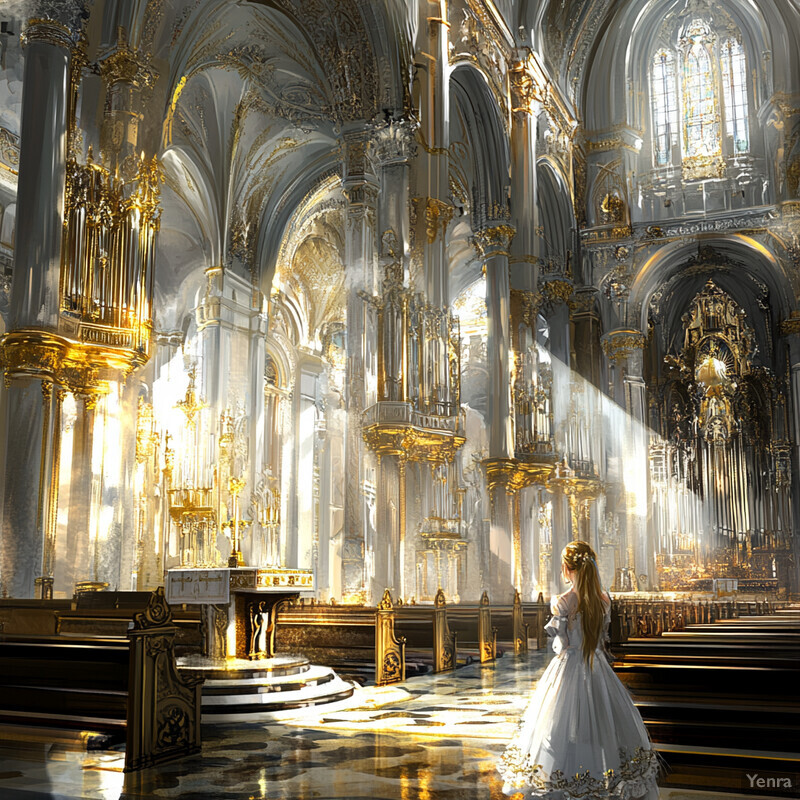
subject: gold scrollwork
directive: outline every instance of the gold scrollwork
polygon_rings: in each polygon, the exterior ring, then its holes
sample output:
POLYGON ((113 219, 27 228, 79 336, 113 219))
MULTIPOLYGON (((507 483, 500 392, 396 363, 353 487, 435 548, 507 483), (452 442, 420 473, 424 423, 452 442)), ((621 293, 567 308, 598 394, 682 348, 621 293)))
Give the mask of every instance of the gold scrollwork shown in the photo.
POLYGON ((480 257, 487 257, 493 255, 508 254, 508 249, 516 231, 514 227, 506 224, 502 224, 484 228, 476 232, 473 238, 473 242, 480 257))
POLYGON ((553 304, 563 303, 567 303, 572 296, 574 289, 573 285, 568 281, 557 279, 543 281, 541 289, 546 300, 553 304))
POLYGON ((794 311, 789 318, 781 321, 779 327, 780 334, 783 336, 787 336, 800 334, 800 312, 794 311))
POLYGON ((112 86, 117 83, 129 83, 137 87, 151 88, 155 81, 155 74, 144 62, 139 56, 138 52, 129 45, 124 27, 119 26, 116 48, 99 63, 100 73, 107 86, 112 86))
POLYGON ((425 220, 426 239, 429 245, 434 244, 439 236, 444 237, 448 226, 453 217, 454 207, 450 204, 436 198, 424 197, 419 197, 414 199, 416 218, 425 220))
POLYGON ((486 474, 487 485, 490 490, 497 488, 504 488, 507 494, 512 494, 528 486, 534 485, 545 486, 553 473, 554 467, 552 457, 543 457, 537 461, 520 461, 516 459, 497 458, 483 460, 482 465, 486 474))
POLYGON ((646 341, 645 337, 641 332, 627 329, 622 329, 609 332, 601 338, 601 346, 604 353, 611 361, 621 361, 626 359, 634 352, 645 347, 646 341))
POLYGON ((76 342, 49 331, 31 328, 13 331, 5 335, 0 342, 0 364, 7 379, 19 376, 45 377, 75 393, 87 394, 104 393, 108 391, 108 382, 124 377, 139 363, 145 360, 134 353, 132 358, 127 351, 117 350, 84 342, 76 342))

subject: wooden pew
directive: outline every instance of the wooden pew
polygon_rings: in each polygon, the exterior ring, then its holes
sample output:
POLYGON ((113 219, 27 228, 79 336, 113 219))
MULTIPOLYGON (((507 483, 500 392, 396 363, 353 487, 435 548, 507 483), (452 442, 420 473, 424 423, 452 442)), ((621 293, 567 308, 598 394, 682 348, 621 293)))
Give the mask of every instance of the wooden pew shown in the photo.
MULTIPOLYGON (((149 601, 151 592, 114 592, 100 591, 84 593, 77 596, 70 609, 60 610, 56 613, 56 633, 105 636, 124 636, 134 614, 145 609, 149 601)), ((171 606, 172 623, 177 629, 175 644, 177 655, 204 652, 204 626, 201 606, 171 606)))
MULTIPOLYGON (((515 654, 523 654, 528 652, 530 638, 533 631, 530 623, 525 621, 523 606, 519 592, 515 591, 512 605, 492 606, 492 621, 497 631, 497 641, 502 645, 507 645, 513 648, 515 654)), ((539 644, 539 638, 537 634, 535 646, 538 650, 539 644)), ((537 615, 533 613, 532 618, 536 619, 537 615)), ((542 622, 542 633, 544 624, 542 622)), ((533 621, 536 627, 537 622, 533 621)))
POLYGON ((200 680, 185 678, 178 673, 174 655, 175 630, 162 587, 153 593, 146 609, 134 615, 132 628, 122 637, 0 634, 0 723, 13 725, 100 730, 115 733, 126 741, 125 770, 132 771, 200 752, 200 680))
POLYGON ((549 602, 544 600, 542 593, 540 593, 535 603, 522 603, 523 618, 524 622, 528 624, 531 636, 536 639, 536 648, 540 649, 546 646, 547 640, 547 636, 544 627, 551 617, 550 606, 549 602))
POLYGON ((487 592, 484 591, 477 605, 461 603, 447 607, 447 622, 451 631, 456 635, 461 648, 471 649, 477 654, 481 663, 497 659, 497 628, 493 628, 493 613, 487 592))
POLYGON ((447 615, 448 610, 443 591, 439 589, 435 597, 433 606, 425 605, 407 605, 397 606, 394 611, 395 624, 396 630, 406 638, 406 647, 407 659, 413 655, 430 662, 435 673, 457 668, 457 635, 450 630, 447 615))
POLYGON ((312 662, 332 667, 338 671, 359 675, 372 674, 377 685, 384 685, 406 680, 405 638, 395 635, 394 608, 390 594, 387 589, 379 606, 339 605, 284 601, 275 609, 275 622, 272 632, 272 653, 288 652, 304 656, 312 662))
POLYGON ((720 775, 726 775, 736 785, 747 785, 745 773, 784 774, 800 740, 800 702, 795 689, 800 681, 800 611, 773 614, 780 609, 765 602, 693 601, 629 601, 616 606, 617 629, 624 634, 615 646, 614 670, 631 693, 656 747, 666 759, 670 769, 665 778, 667 787, 701 783, 719 785, 720 775), (751 751, 756 741, 758 753, 752 753, 743 766, 742 752, 751 751), (683 616, 685 624, 679 625, 678 617, 683 616))

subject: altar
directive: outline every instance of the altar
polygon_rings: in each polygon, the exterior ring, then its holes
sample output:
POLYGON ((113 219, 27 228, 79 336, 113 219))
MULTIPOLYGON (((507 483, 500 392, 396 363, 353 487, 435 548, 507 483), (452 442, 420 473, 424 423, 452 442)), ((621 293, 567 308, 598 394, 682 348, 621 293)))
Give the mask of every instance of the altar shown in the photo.
POLYGON ((199 605, 203 608, 205 655, 211 658, 233 658, 256 659, 274 656, 275 614, 280 603, 299 596, 301 592, 314 592, 313 574, 311 570, 279 568, 227 567, 222 568, 179 568, 168 570, 166 580, 166 600, 172 605, 199 605))

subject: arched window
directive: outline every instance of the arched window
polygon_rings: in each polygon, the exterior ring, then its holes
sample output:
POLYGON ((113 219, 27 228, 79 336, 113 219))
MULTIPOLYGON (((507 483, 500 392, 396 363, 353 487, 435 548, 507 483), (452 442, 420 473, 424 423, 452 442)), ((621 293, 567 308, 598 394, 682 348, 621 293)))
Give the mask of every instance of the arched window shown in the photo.
POLYGON ((654 153, 656 167, 670 163, 672 150, 678 136, 675 61, 672 51, 660 49, 653 58, 651 81, 651 92, 653 111, 654 153))
POLYGON ((738 36, 729 36, 720 43, 706 21, 696 17, 685 25, 677 36, 677 49, 661 44, 651 60, 650 91, 653 161, 656 168, 673 164, 673 156, 679 143, 685 178, 723 177, 724 168, 723 156, 731 157, 749 152, 750 148, 746 53, 738 36))
POLYGON ((707 159, 721 154, 720 125, 713 48, 714 38, 707 26, 702 20, 694 20, 688 27, 681 43, 683 54, 683 159, 707 159))
POLYGON ((748 102, 746 84, 746 60, 743 45, 732 37, 723 42, 721 49, 721 60, 723 87, 726 116, 726 132, 732 141, 734 154, 749 152, 748 102))

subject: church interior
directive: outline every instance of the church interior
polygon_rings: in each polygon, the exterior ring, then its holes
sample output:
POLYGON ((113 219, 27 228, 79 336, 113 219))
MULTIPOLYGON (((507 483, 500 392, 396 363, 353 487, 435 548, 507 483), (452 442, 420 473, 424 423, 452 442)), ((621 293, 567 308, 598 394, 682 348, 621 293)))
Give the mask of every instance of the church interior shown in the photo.
POLYGON ((564 591, 560 553, 574 539, 593 545, 603 586, 613 597, 610 650, 664 764, 661 799, 796 797, 800 789, 800 462, 800 1, 792 0, 4 0, 0 19, 0 798, 235 798, 441 800, 502 798, 496 761, 549 657, 545 630, 551 598, 564 591))

